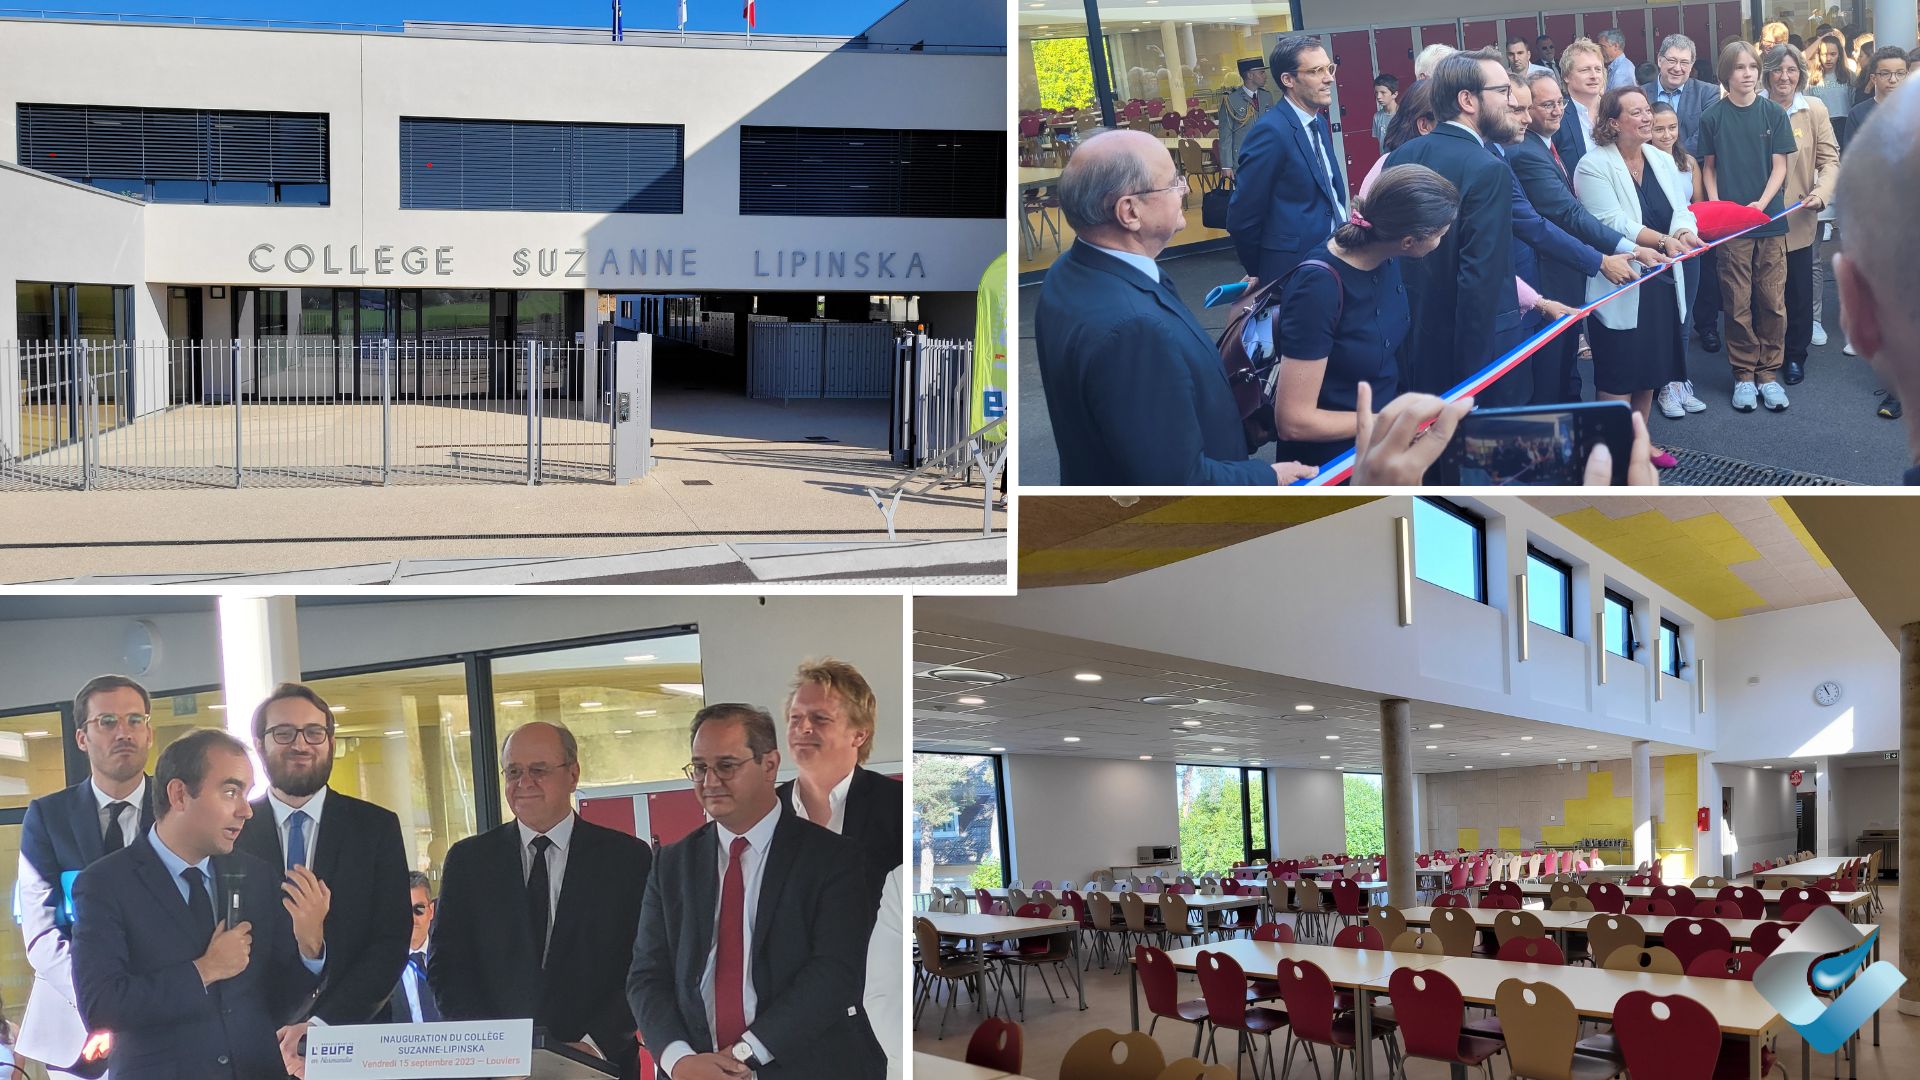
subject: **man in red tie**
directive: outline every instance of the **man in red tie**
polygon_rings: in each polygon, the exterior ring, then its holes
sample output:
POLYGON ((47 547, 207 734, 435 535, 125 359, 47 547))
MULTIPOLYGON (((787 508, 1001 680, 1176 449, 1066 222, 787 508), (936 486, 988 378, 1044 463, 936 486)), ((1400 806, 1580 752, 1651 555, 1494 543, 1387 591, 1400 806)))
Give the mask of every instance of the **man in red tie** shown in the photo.
POLYGON ((875 919, 859 845, 782 808, 775 785, 780 762, 776 727, 764 708, 728 702, 705 707, 693 718, 690 762, 685 771, 710 821, 677 843, 663 847, 646 889, 627 993, 644 1043, 670 1080, 765 1080, 830 1076, 861 1080, 885 1076, 885 1058, 861 1009, 866 947, 875 919))

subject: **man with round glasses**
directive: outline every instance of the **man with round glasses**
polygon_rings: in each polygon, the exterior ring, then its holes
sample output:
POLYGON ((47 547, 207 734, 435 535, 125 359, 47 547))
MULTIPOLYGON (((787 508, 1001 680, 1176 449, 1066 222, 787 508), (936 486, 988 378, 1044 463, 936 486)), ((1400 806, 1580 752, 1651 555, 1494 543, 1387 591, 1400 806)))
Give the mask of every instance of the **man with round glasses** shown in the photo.
POLYGON ((152 791, 146 771, 152 740, 150 695, 136 680, 110 673, 88 681, 74 697, 75 744, 88 757, 89 778, 60 792, 36 798, 27 809, 21 841, 19 867, 21 922, 34 981, 16 1048, 21 1055, 44 1063, 55 1076, 83 1071, 92 1076, 108 1054, 106 1035, 91 1036, 79 1014, 72 978, 71 943, 73 923, 69 890, 72 877, 94 861, 121 848, 153 825, 152 791))
POLYGON ((330 1024, 362 1024, 384 1015, 386 1002, 406 962, 410 927, 406 856, 398 818, 392 811, 329 788, 335 757, 335 722, 332 710, 317 692, 299 683, 282 683, 255 710, 252 719, 253 744, 268 777, 269 791, 252 802, 253 814, 244 827, 236 848, 286 871, 305 865, 331 889, 332 902, 324 925, 329 954, 327 980, 312 1005, 312 1014, 330 1024))

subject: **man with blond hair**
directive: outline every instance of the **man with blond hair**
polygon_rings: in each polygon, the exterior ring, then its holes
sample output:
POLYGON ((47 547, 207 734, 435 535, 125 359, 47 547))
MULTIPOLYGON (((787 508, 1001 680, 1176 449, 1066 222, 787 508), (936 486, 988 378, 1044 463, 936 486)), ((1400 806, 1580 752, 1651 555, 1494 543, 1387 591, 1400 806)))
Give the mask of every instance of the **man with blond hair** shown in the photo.
POLYGON ((804 661, 796 672, 786 704, 787 739, 799 776, 778 786, 779 799, 798 816, 854 840, 862 851, 870 893, 876 902, 889 872, 902 863, 904 841, 903 786, 900 781, 862 767, 871 757, 878 709, 876 698, 867 681, 853 665, 835 658, 804 661))

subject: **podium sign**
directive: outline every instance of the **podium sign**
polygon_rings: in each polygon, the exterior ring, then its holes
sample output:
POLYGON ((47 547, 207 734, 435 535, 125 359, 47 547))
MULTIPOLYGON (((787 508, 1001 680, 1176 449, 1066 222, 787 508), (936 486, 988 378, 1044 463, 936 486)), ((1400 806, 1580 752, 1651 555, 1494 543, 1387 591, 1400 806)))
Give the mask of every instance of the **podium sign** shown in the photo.
POLYGON ((416 1078, 463 1078, 524 1077, 535 1073, 532 1019, 373 1025, 313 1026, 306 1037, 306 1080, 412 1080, 416 1078))

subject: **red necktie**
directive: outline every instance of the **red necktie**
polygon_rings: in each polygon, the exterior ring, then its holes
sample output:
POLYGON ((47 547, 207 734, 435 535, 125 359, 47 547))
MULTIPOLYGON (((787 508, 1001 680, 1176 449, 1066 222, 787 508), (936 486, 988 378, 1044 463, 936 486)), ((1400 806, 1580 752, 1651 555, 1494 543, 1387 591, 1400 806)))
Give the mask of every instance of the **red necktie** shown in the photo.
POLYGON ((724 876, 717 930, 714 993, 716 1029, 716 1051, 721 1051, 738 1041, 747 1028, 744 1012, 743 989, 744 947, 743 938, 744 914, 744 886, 741 860, 749 845, 746 837, 736 837, 730 844, 728 865, 724 876))
POLYGON ((1553 157, 1564 176, 1565 172, 1565 167, 1557 148, 1551 141, 1548 144, 1553 157))

